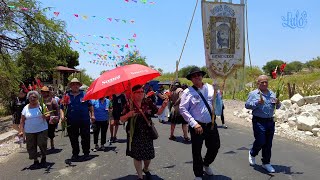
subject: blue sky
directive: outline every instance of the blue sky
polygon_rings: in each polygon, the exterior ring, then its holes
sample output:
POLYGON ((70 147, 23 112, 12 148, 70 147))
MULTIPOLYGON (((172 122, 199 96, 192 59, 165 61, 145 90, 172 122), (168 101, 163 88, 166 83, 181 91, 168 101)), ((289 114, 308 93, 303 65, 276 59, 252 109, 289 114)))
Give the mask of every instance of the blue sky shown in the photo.
MULTIPOLYGON (((155 2, 154 5, 148 3, 144 4, 138 0, 138 3, 122 0, 83 0, 79 1, 69 0, 42 0, 42 7, 55 7, 48 13, 54 18, 53 12, 59 12, 58 18, 66 22, 68 32, 75 34, 80 34, 75 36, 80 42, 100 43, 104 44, 135 45, 142 56, 146 56, 148 64, 164 70, 164 72, 171 72, 175 71, 175 63, 179 58, 195 4, 197 0, 148 0, 148 2, 155 2), (108 17, 136 21, 133 23, 123 23, 107 20, 108 17), (121 40, 112 40, 86 35, 100 35, 119 38, 121 40), (134 33, 137 35, 135 43, 128 43, 127 39, 133 38, 134 33), (88 16, 87 21, 80 17, 84 15, 88 16), (75 18, 74 14, 79 14, 79 18, 75 18)), ((251 55, 252 65, 262 67, 268 61, 276 59, 280 59, 288 62, 296 60, 305 62, 320 55, 320 48, 319 44, 320 40, 320 11, 317 9, 320 4, 317 0, 302 1, 298 0, 283 0, 279 1, 273 0, 266 1, 254 0, 248 0, 248 16, 250 51, 251 55), (281 16, 286 17, 288 12, 295 13, 297 11, 307 13, 307 25, 303 28, 295 28, 283 27, 281 16)), ((200 0, 198 6, 189 36, 179 68, 191 65, 205 66, 202 31, 200 0)), ((77 68, 86 69, 88 74, 93 78, 97 78, 102 70, 113 69, 114 67, 105 66, 89 63, 89 61, 98 60, 97 56, 90 55, 88 52, 103 54, 107 54, 106 51, 112 51, 113 55, 118 56, 114 51, 115 49, 120 56, 126 54, 127 48, 123 52, 118 49, 99 45, 89 45, 83 46, 74 42, 70 45, 80 53, 80 64, 77 68)), ((246 57, 246 64, 249 64, 249 59, 246 57)), ((113 62, 109 58, 106 62, 113 62)), ((237 0, 233 3, 239 3, 239 0, 237 0)))

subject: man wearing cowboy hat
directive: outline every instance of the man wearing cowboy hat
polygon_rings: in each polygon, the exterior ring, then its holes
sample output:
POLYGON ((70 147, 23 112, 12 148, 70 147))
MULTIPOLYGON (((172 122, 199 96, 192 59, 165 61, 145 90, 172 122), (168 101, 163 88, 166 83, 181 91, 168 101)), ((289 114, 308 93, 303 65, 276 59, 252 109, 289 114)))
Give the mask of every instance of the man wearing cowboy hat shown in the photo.
POLYGON ((67 114, 64 114, 63 109, 64 109, 63 104, 60 111, 62 120, 66 120, 68 125, 67 131, 71 143, 72 149, 72 160, 78 159, 80 150, 79 147, 79 142, 78 140, 80 134, 81 138, 81 142, 82 148, 84 155, 84 160, 88 160, 90 151, 90 118, 92 123, 95 121, 94 110, 92 105, 90 101, 84 101, 83 103, 84 92, 80 91, 80 87, 82 84, 77 78, 73 78, 69 84, 71 91, 66 94, 67 97, 68 95, 70 100, 67 104, 67 114))
POLYGON ((188 88, 183 91, 179 108, 181 114, 187 122, 188 122, 191 136, 194 175, 196 176, 195 180, 201 180, 203 175, 203 168, 207 175, 213 175, 213 171, 209 166, 214 160, 217 154, 220 147, 220 140, 218 132, 216 122, 212 129, 212 112, 212 104, 214 91, 213 86, 202 82, 204 76, 207 72, 202 71, 197 67, 193 67, 185 78, 193 82, 193 86, 188 88), (201 155, 201 151, 203 143, 204 140, 207 148, 207 152, 203 160, 201 155))

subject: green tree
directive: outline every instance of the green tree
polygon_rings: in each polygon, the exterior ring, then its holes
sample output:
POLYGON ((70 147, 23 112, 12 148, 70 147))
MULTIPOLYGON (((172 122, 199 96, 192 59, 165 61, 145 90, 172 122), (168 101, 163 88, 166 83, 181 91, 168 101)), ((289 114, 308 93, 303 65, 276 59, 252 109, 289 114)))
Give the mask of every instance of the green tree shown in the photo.
POLYGON ((1 53, 18 50, 19 51, 27 47, 31 44, 42 44, 61 45, 66 39, 65 27, 65 23, 62 21, 54 19, 48 19, 45 14, 45 9, 40 9, 39 1, 33 0, 0 0, 1 9, 0 12, 0 32, 1 36, 0 41, 1 53), (18 7, 23 7, 27 10, 23 10, 18 7))
POLYGON ((11 101, 15 91, 16 93, 20 84, 21 74, 19 73, 20 69, 11 58, 10 56, 6 54, 2 54, 1 56, 0 54, 0 85, 1 83, 0 90, 0 96, 1 102, 6 108, 8 111, 10 102, 11 101))
POLYGON ((316 68, 320 69, 320 57, 316 57, 318 58, 313 58, 313 60, 308 61, 305 63, 305 67, 309 68, 310 69, 316 68))
POLYGON ((88 86, 92 85, 90 84, 95 80, 92 77, 87 74, 85 69, 80 69, 81 73, 80 75, 80 73, 76 73, 69 76, 68 80, 71 81, 72 78, 78 78, 80 82, 81 81, 84 84, 88 86))
POLYGON ((146 58, 145 56, 141 56, 139 52, 140 51, 133 51, 132 53, 130 50, 126 56, 126 58, 125 62, 124 62, 119 65, 135 64, 139 64, 147 66, 149 65, 146 63, 146 58))
POLYGON ((281 60, 273 60, 268 62, 267 62, 265 66, 262 67, 262 69, 265 73, 266 74, 272 75, 271 74, 271 73, 277 66, 279 67, 285 62, 281 60))
POLYGON ((304 65, 302 62, 298 61, 295 61, 291 62, 287 64, 285 70, 286 74, 291 74, 295 72, 300 72, 302 69, 304 65))
POLYGON ((251 66, 245 66, 245 77, 248 83, 249 82, 255 82, 258 77, 259 76, 263 74, 263 73, 259 67, 257 66, 249 67, 251 66))
POLYGON ((180 77, 181 79, 181 77, 185 78, 192 68, 197 67, 194 65, 190 65, 192 66, 188 66, 181 68, 178 72, 178 77, 180 77))

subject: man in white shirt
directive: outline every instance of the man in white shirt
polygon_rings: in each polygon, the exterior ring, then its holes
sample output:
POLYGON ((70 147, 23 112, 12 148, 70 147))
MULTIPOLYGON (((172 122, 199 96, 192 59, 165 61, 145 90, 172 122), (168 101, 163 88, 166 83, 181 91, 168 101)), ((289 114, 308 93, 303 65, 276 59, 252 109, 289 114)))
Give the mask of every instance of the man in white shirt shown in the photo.
POLYGON ((212 86, 206 83, 204 84, 202 81, 203 77, 206 73, 202 71, 197 67, 193 67, 190 71, 186 78, 192 81, 193 86, 188 88, 183 91, 179 108, 181 114, 188 123, 191 136, 192 147, 193 165, 193 170, 196 177, 195 180, 201 180, 203 175, 203 168, 207 175, 213 175, 213 171, 209 166, 214 160, 217 154, 220 147, 220 141, 219 134, 217 128, 217 124, 215 123, 212 129, 212 112, 212 105, 214 90, 212 86), (204 140, 207 148, 207 152, 203 160, 201 155, 201 151, 203 143, 204 140))

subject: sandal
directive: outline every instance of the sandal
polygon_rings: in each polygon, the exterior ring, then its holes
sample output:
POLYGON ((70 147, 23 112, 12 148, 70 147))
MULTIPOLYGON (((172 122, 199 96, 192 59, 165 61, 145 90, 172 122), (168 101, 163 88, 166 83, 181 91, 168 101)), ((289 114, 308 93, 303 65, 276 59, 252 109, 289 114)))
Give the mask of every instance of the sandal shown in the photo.
POLYGON ((170 135, 169 140, 176 140, 176 137, 175 136, 171 136, 170 135))
POLYGON ((151 179, 152 175, 151 175, 150 171, 146 171, 145 169, 141 170, 145 173, 146 177, 146 179, 151 179))

